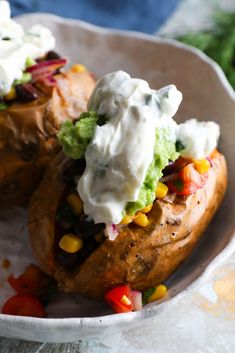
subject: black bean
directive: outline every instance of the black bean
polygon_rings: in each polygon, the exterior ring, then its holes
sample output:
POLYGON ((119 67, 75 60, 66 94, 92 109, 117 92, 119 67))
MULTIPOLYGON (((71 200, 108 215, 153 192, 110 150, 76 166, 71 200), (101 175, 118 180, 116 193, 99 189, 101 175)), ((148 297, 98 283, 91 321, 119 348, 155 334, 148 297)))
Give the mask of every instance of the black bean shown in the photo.
POLYGON ((36 90, 32 84, 31 83, 28 83, 24 84, 20 84, 15 86, 16 91, 17 95, 17 96, 21 101, 26 102, 30 102, 38 98, 38 94, 36 90))
POLYGON ((58 250, 56 255, 56 259, 58 263, 62 266, 66 268, 70 268, 75 267, 78 263, 78 253, 71 254, 64 251, 65 250, 59 249, 58 250))
POLYGON ((103 223, 95 224, 93 220, 85 215, 80 219, 80 220, 75 226, 75 233, 81 237, 81 238, 86 239, 93 237, 96 234, 102 229, 104 228, 104 224, 103 223))
POLYGON ((85 240, 84 245, 83 247, 77 254, 77 265, 79 265, 83 263, 94 251, 99 245, 93 238, 86 241, 85 240))
POLYGON ((72 161, 70 165, 66 166, 66 169, 63 171, 62 176, 62 180, 66 183, 70 184, 71 185, 75 185, 74 178, 76 176, 82 175, 84 171, 86 166, 86 162, 85 159, 78 159, 80 160, 72 161))
POLYGON ((61 57, 57 52, 53 51, 49 51, 46 56, 45 60, 52 60, 61 58, 61 57))
POLYGON ((91 240, 90 238, 88 242, 86 242, 85 247, 86 250, 89 255, 97 248, 99 244, 97 244, 97 243, 94 239, 93 237, 91 240))

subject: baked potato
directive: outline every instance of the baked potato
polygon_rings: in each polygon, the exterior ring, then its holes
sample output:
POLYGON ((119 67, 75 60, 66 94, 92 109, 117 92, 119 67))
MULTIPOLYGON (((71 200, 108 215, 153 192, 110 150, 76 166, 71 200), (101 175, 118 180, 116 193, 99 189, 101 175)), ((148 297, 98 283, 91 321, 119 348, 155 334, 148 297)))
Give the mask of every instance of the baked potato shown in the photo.
MULTIPOLYGON (((39 187, 31 199, 29 214, 29 222, 30 238, 33 251, 40 265, 45 272, 56 279, 62 290, 69 293, 78 292, 92 299, 102 299, 107 290, 119 284, 128 283, 132 289, 143 291, 158 284, 167 279, 190 254, 214 215, 223 198, 226 188, 227 173, 225 157, 218 152, 213 154, 207 180, 204 186, 189 196, 178 196, 170 191, 164 199, 156 199, 151 210, 148 214, 149 223, 145 228, 132 223, 125 226, 120 225, 118 237, 113 241, 106 238, 101 234, 101 238, 93 234, 92 241, 84 239, 84 246, 86 250, 77 254, 68 254, 67 259, 61 255, 61 250, 58 245, 62 233, 57 224, 58 218, 58 209, 68 193, 70 193, 74 175, 78 175, 79 164, 81 161, 72 161, 61 152, 50 165, 39 187)), ((94 226, 93 233, 102 233, 102 224, 94 226)))
POLYGON ((56 155, 60 149, 59 145, 56 138, 56 134, 62 122, 67 119, 75 120, 80 113, 86 110, 87 101, 94 86, 94 80, 89 71, 80 72, 73 67, 65 72, 60 72, 52 77, 57 80, 57 84, 53 86, 46 85, 41 82, 36 83, 34 88, 37 90, 37 98, 32 101, 28 102, 17 99, 10 103, 8 108, 0 111, 0 207, 5 207, 14 204, 25 203, 36 187, 41 179, 44 169, 56 155))

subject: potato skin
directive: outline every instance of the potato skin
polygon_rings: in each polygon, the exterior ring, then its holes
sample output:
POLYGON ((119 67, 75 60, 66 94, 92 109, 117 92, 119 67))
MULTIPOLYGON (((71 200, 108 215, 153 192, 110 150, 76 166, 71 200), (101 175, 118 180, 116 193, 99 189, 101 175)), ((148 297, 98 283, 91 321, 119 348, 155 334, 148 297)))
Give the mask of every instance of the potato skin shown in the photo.
POLYGON ((54 240, 55 232, 54 221, 59 200, 64 188, 60 175, 68 160, 60 153, 48 170, 39 188, 33 195, 30 208, 30 221, 29 228, 32 247, 36 257, 43 269, 57 280, 61 288, 66 292, 78 292, 93 299, 101 299, 108 289, 120 283, 129 283, 132 289, 143 290, 155 286, 168 278, 171 274, 190 254, 209 223, 222 200, 226 189, 227 179, 227 171, 225 157, 219 153, 213 161, 213 167, 209 171, 209 177, 205 186, 194 194, 184 199, 175 196, 166 200, 156 200, 152 209, 148 215, 150 222, 149 226, 142 228, 133 224, 123 227, 115 241, 106 240, 89 256, 81 267, 71 271, 66 270, 56 263, 54 251, 54 240))
POLYGON ((36 187, 41 179, 45 168, 58 153, 60 148, 56 138, 56 134, 61 123, 67 119, 76 120, 80 113, 86 110, 87 106, 87 102, 95 84, 94 80, 89 72, 77 73, 71 69, 66 72, 56 75, 57 83, 56 87, 48 87, 38 84, 39 98, 32 102, 28 103, 13 102, 6 110, 0 112, 0 208, 17 204, 25 203, 36 187))

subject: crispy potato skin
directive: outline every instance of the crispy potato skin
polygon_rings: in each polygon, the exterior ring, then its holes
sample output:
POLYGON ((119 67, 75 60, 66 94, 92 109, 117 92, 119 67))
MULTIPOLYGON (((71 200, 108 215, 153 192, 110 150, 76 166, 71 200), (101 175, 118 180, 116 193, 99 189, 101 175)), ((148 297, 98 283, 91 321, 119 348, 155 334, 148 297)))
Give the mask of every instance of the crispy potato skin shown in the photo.
POLYGON ((194 194, 184 199, 180 198, 164 200, 156 200, 152 209, 148 215, 150 222, 149 226, 142 228, 132 224, 122 229, 115 241, 106 240, 89 256, 81 267, 71 271, 66 270, 56 263, 54 251, 54 240, 55 232, 54 221, 58 204, 64 188, 60 175, 68 160, 60 153, 48 170, 39 188, 32 197, 30 211, 30 236, 33 250, 37 259, 44 270, 56 279, 63 290, 67 292, 79 292, 93 299, 101 299, 107 289, 121 283, 129 283, 132 289, 143 290, 156 285, 168 278, 171 274, 190 254, 209 223, 222 200, 226 189, 227 179, 227 171, 225 157, 219 153, 213 161, 213 167, 209 171, 209 177, 205 186, 194 194))
POLYGON ((28 103, 14 103, 7 109, 0 112, 0 208, 16 204, 25 203, 41 179, 44 169, 58 153, 60 149, 56 138, 56 134, 61 123, 67 119, 76 120, 80 113, 86 110, 89 97, 94 87, 95 83, 89 72, 77 73, 69 69, 67 72, 56 75, 58 84, 54 88, 38 85, 38 89, 40 93, 39 98, 32 102, 28 103))

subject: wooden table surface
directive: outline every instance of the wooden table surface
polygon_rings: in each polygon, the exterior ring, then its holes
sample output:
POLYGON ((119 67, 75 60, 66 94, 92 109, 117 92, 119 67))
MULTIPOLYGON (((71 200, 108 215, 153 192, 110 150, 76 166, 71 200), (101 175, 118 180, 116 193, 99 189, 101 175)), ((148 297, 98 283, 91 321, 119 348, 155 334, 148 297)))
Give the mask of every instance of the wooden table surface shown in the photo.
POLYGON ((11 340, 6 338, 0 337, 0 353, 80 353, 80 349, 79 348, 80 344, 78 343, 53 344, 45 343, 41 343, 29 342, 18 340, 11 340))

